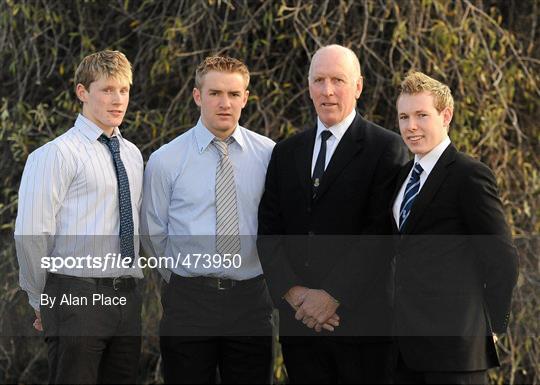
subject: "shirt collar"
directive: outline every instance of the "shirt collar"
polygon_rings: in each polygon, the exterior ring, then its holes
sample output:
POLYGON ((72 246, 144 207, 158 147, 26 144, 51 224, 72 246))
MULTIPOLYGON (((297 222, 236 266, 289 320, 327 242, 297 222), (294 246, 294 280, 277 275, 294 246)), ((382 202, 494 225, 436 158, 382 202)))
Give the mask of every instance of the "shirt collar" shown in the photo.
MULTIPOLYGON (((75 127, 85 136, 91 141, 96 141, 105 132, 90 120, 81 114, 79 114, 77 118, 75 123, 75 127)), ((120 138, 122 138, 119 128, 115 127, 113 131, 113 136, 117 136, 120 138)))
POLYGON ((351 113, 342 121, 330 127, 326 127, 322 122, 318 116, 317 121, 317 139, 323 130, 328 130, 340 141, 343 136, 348 128, 352 123, 356 115, 356 111, 354 108, 351 113))
POLYGON ((447 135, 442 141, 427 154, 420 159, 419 159, 418 155, 415 155, 415 163, 420 163, 426 175, 429 175, 431 171, 435 166, 437 162, 442 154, 450 144, 451 142, 450 138, 447 135))
MULTIPOLYGON (((204 152, 215 137, 208 129, 203 123, 200 117, 194 129, 195 137, 197 146, 199 153, 204 152)), ((245 141, 243 133, 243 127, 237 124, 237 126, 231 136, 233 137, 235 142, 239 145, 242 150, 245 146, 245 141)))

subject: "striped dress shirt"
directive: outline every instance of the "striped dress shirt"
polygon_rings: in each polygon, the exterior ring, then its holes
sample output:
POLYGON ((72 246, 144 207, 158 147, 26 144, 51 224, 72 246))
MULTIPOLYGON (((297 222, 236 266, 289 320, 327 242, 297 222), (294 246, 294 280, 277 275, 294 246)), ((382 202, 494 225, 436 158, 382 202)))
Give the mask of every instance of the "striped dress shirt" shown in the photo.
MULTIPOLYGON (((39 310, 39 300, 45 284, 47 271, 79 277, 112 277, 123 276, 144 277, 136 262, 133 268, 124 268, 110 260, 105 262, 106 254, 111 258, 120 255, 119 232, 120 223, 118 187, 112 155, 106 145, 97 140, 104 133, 98 126, 80 114, 72 128, 62 135, 31 153, 26 162, 19 190, 19 202, 15 230, 15 241, 20 270, 20 286, 28 293, 30 305, 39 310), (58 261, 57 269, 50 263, 52 257, 58 261), (44 262, 49 257, 49 264, 44 262)), ((113 134, 119 137, 120 153, 129 181, 135 234, 138 235, 139 219, 142 195, 143 159, 137 147, 122 137, 116 127, 113 134)), ((137 235, 135 241, 135 256, 138 257, 139 248, 137 235)))

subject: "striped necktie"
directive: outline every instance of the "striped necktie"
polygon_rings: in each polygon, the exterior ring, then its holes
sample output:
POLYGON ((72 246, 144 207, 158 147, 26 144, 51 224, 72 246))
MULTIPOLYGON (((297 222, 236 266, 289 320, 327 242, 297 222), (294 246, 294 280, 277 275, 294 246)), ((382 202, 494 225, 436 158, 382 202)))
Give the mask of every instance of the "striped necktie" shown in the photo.
POLYGON ((228 150, 228 146, 233 142, 233 138, 230 137, 225 141, 215 138, 212 142, 218 151, 220 158, 216 171, 215 191, 216 209, 216 251, 220 254, 236 254, 240 253, 239 222, 238 217, 236 192, 233 165, 230 160, 228 150))
POLYGON ((116 173, 118 187, 119 203, 120 225, 119 236, 120 234, 120 250, 122 259, 129 259, 131 267, 134 260, 134 229, 129 182, 126 170, 120 156, 120 149, 118 137, 113 137, 109 138, 102 134, 98 139, 101 143, 106 144, 112 155, 116 173))
POLYGON ((414 201, 419 192, 420 186, 420 176, 423 171, 423 169, 419 163, 415 163, 411 176, 407 185, 405 191, 402 203, 401 203, 399 219, 399 230, 401 231, 409 215, 414 201))
POLYGON ((324 173, 325 171, 326 155, 327 141, 333 134, 328 130, 323 130, 320 135, 321 137, 321 144, 318 156, 315 165, 312 178, 312 198, 315 199, 324 173))

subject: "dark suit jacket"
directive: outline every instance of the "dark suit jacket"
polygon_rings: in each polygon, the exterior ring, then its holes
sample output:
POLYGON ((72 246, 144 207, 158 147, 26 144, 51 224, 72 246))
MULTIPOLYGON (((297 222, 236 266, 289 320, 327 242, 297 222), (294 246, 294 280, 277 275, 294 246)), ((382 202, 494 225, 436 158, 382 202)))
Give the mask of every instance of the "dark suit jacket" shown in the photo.
MULTIPOLYGON (((364 119, 358 114, 340 141, 323 176, 317 198, 312 200, 311 166, 316 132, 316 127, 298 134, 277 144, 274 148, 267 172, 265 190, 259 208, 259 234, 258 243, 260 259, 274 304, 280 311, 280 335, 302 335, 313 332, 294 318, 294 312, 287 302, 282 298, 291 287, 300 285, 316 289, 323 289, 341 302, 338 313, 343 320, 333 335, 374 334, 362 329, 368 321, 370 313, 381 316, 379 311, 367 305, 364 301, 367 297, 382 306, 384 287, 383 269, 389 268, 389 258, 385 261, 376 254, 360 249, 354 237, 363 234, 379 234, 384 227, 390 234, 386 208, 392 194, 395 176, 407 159, 407 152, 399 136, 364 119), (377 281, 378 288, 373 287, 373 281, 377 281)), ((365 241, 371 246, 376 242, 365 241)))
MULTIPOLYGON (((413 203, 411 212, 400 234, 391 214, 395 237, 395 251, 392 259, 393 277, 394 328, 402 357, 411 369, 429 371, 464 371, 483 370, 499 364, 491 334, 504 332, 508 322, 512 291, 518 275, 518 259, 504 215, 494 176, 487 166, 457 151, 453 145, 449 145, 439 159, 413 203)), ((400 171, 392 204, 413 165, 412 161, 400 171)))

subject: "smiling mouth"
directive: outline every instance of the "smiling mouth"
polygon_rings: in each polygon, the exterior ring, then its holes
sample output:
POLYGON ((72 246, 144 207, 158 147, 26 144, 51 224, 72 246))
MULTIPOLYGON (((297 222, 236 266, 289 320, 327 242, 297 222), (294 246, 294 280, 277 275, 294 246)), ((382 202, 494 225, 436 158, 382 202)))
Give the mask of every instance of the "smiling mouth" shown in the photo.
POLYGON ((337 106, 337 103, 322 103, 321 105, 324 107, 332 107, 337 106))
POLYGON ((413 142, 418 142, 419 140, 423 138, 423 136, 419 135, 415 136, 410 136, 407 138, 409 141, 415 143, 413 142))

